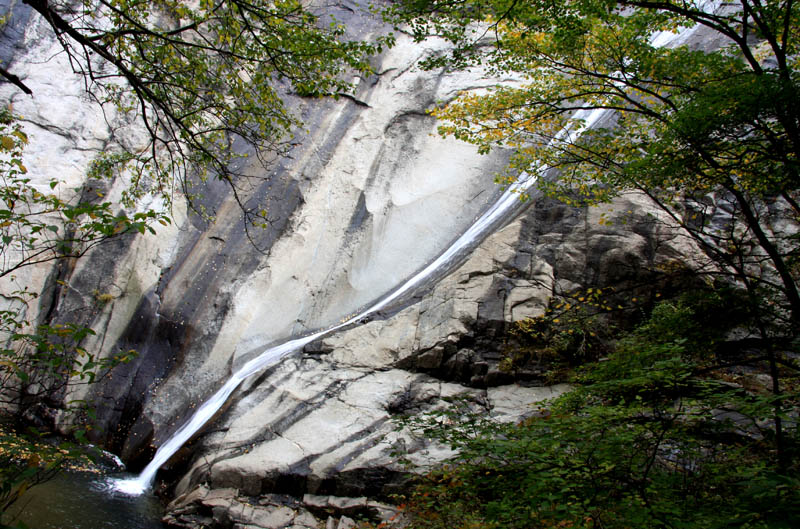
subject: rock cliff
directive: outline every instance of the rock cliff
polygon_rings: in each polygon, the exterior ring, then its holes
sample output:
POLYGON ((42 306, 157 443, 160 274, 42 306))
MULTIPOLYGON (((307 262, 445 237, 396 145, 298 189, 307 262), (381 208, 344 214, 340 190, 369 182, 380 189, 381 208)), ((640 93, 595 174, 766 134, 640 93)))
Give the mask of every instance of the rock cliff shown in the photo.
MULTIPOLYGON (((271 344, 337 323, 395 287, 442 252, 501 192, 491 181, 507 160, 503 152, 481 157, 469 146, 437 137, 429 108, 462 92, 513 81, 480 73, 421 72, 416 61, 441 50, 442 43, 415 44, 401 33, 397 45, 376 61, 376 76, 360 80, 355 96, 334 102, 289 97, 309 128, 288 158, 276 161, 257 191, 269 212, 271 224, 250 239, 245 236, 240 212, 223 184, 211 183, 204 190, 206 205, 217 213, 215 222, 204 222, 176 200, 172 224, 155 235, 119 238, 76 262, 29 269, 16 280, 44 293, 29 313, 44 322, 75 321, 89 324, 99 332, 85 347, 103 351, 137 349, 138 358, 98 384, 74 391, 68 398, 85 398, 97 405, 99 426, 94 439, 121 454, 133 469, 140 468, 200 402, 224 382, 234 368, 271 344)), ((173 526, 314 527, 319 518, 346 528, 352 516, 392 517, 392 509, 382 503, 404 483, 404 471, 393 454, 399 451, 423 465, 447 454, 396 430, 392 417, 431 409, 460 393, 501 420, 517 420, 534 411, 533 404, 566 390, 564 386, 543 387, 545 365, 514 374, 499 369, 510 322, 542 314, 553 297, 582 288, 614 285, 647 295, 655 269, 684 255, 689 246, 663 225, 641 197, 632 195, 603 208, 573 208, 540 197, 518 207, 511 218, 416 293, 370 320, 324 338, 245 381, 219 415, 170 462, 162 477, 174 485, 168 519, 173 526)), ((121 134, 136 134, 135 126, 102 117, 83 93, 80 78, 65 79, 70 69, 41 25, 31 19, 22 37, 25 51, 15 54, 15 68, 35 91, 34 99, 0 85, 0 95, 22 115, 31 141, 25 165, 43 181, 57 174, 66 189, 83 187, 87 164, 121 134)), ((366 38, 376 28, 345 2, 339 13, 355 36, 366 38)), ((117 197, 125 182, 111 182, 103 192, 117 197)))

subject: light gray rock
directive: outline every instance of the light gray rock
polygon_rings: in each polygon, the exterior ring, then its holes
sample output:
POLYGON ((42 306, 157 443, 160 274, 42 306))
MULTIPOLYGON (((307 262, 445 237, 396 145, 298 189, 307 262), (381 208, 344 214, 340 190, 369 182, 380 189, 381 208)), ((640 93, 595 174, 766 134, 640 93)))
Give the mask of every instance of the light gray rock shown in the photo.
MULTIPOLYGON (((272 223, 254 235, 261 254, 243 234, 234 202, 224 184, 209 183, 204 204, 218 213, 216 224, 205 224, 185 211, 178 196, 173 225, 154 238, 133 237, 110 253, 97 252, 62 280, 71 286, 54 317, 66 320, 81 312, 81 321, 103 329, 103 335, 92 345, 105 352, 130 347, 140 351, 139 359, 119 372, 115 381, 71 397, 114 401, 99 414, 107 435, 101 440, 133 460, 150 443, 161 443, 184 417, 187 410, 207 396, 234 365, 238 365, 266 344, 309 330, 333 324, 386 291, 437 255, 454 236, 463 231, 497 191, 486 175, 502 165, 506 155, 478 156, 471 147, 431 135, 435 124, 425 113, 435 101, 451 98, 461 87, 483 88, 495 82, 481 74, 442 76, 441 72, 423 72, 413 67, 421 49, 401 34, 398 45, 381 58, 380 75, 363 83, 356 96, 364 105, 347 100, 317 103, 295 97, 289 102, 308 118, 310 133, 287 161, 274 165, 263 190, 272 223), (115 302, 99 312, 88 293, 96 289, 114 292, 115 302), (110 285, 102 284, 102 278, 114 278, 110 285)), ((26 51, 14 68, 38 94, 35 100, 18 96, 7 84, 0 88, 25 116, 31 143, 25 160, 32 173, 46 180, 56 173, 68 187, 80 187, 92 158, 109 147, 111 127, 82 94, 82 79, 68 77, 69 67, 40 24, 28 29, 26 51)), ((53 270, 43 267, 22 278, 35 289, 43 290, 53 270)), ((352 31, 366 31, 361 14, 341 10, 352 31)), ((113 199, 125 186, 121 181, 107 194, 113 199)), ((437 44, 422 53, 435 53, 437 44)))
POLYGON ((339 521, 337 525, 337 529, 352 529, 356 524, 354 520, 348 517, 344 516, 339 519, 339 521))
POLYGON ((298 527, 316 528, 319 524, 319 520, 306 511, 302 511, 296 515, 293 521, 294 527, 298 527))
MULTIPOLYGON (((173 511, 187 507, 190 504, 201 501, 207 497, 210 491, 208 487, 202 484, 198 485, 198 486, 182 495, 176 497, 173 501, 168 504, 167 509, 169 511, 173 511)), ((225 490, 223 489, 218 489, 214 492, 218 494, 220 493, 216 491, 225 490)))
MULTIPOLYGON (((461 393, 497 420, 513 422, 541 412, 542 403, 566 391, 568 386, 528 387, 512 383, 515 375, 498 369, 507 325, 518 318, 538 316, 563 285, 597 285, 585 277, 603 278, 607 270, 615 270, 617 280, 629 281, 632 289, 652 265, 681 255, 685 248, 679 238, 661 237, 657 250, 642 246, 648 237, 629 236, 618 226, 617 243, 629 241, 620 252, 606 251, 611 236, 594 238, 593 232, 609 230, 608 226, 586 222, 595 212, 571 209, 544 201, 487 239, 458 268, 435 285, 421 300, 384 319, 379 319, 329 336, 309 347, 303 357, 285 360, 254 383, 248 383, 217 423, 218 432, 205 436, 189 471, 177 491, 190 490, 194 483, 207 482, 213 487, 239 487, 248 494, 275 492, 303 495, 303 506, 336 526, 342 516, 366 516, 376 520, 400 519, 395 512, 363 498, 382 498, 404 487, 405 469, 398 465, 393 454, 399 450, 423 468, 453 454, 442 447, 427 444, 395 428, 391 418, 396 414, 421 413, 445 405, 445 399, 461 393), (617 264, 635 254, 639 258, 632 270, 617 270, 617 264)), ((644 223, 630 222, 631 197, 616 204, 628 222, 622 226, 634 233, 648 229, 644 223)), ((611 207, 603 218, 619 220, 611 207)))
POLYGON ((229 527, 244 527, 252 529, 275 529, 296 528, 316 529, 322 523, 296 501, 285 504, 281 503, 282 498, 265 496, 257 505, 252 502, 252 497, 240 495, 236 489, 210 489, 201 485, 170 504, 163 522, 170 527, 200 527, 204 523, 212 526, 229 527))
POLYGON ((277 507, 279 508, 267 509, 263 508, 253 509, 253 513, 249 518, 251 524, 269 529, 281 529, 289 526, 295 518, 296 514, 293 510, 287 507, 277 507))
POLYGON ((323 510, 327 509, 330 505, 328 503, 330 496, 317 495, 313 494, 304 494, 302 500, 304 505, 310 509, 323 510))

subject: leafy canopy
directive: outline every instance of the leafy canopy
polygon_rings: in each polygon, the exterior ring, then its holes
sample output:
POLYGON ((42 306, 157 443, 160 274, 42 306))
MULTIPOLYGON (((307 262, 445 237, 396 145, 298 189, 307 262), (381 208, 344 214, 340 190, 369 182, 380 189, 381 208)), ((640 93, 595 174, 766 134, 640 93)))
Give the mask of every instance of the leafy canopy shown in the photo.
POLYGON ((520 74, 518 86, 501 86, 487 94, 465 94, 435 112, 447 122, 440 131, 476 144, 483 152, 496 145, 509 145, 518 149, 513 168, 518 172, 545 167, 562 168, 562 184, 584 184, 584 195, 602 198, 640 182, 689 191, 703 191, 721 183, 766 194, 798 186, 797 87, 797 39, 800 33, 800 9, 792 2, 768 2, 760 9, 747 2, 726 2, 713 13, 714 3, 576 0, 563 2, 467 1, 463 2, 410 2, 395 10, 395 16, 409 17, 418 38, 438 33, 456 45, 454 52, 428 60, 427 66, 469 67, 481 64, 497 72, 520 74), (668 32, 699 25, 719 33, 720 47, 713 51, 685 46, 678 40, 666 46, 668 32), (578 141, 575 135, 556 136, 565 127, 577 130, 587 117, 578 110, 607 109, 617 111, 616 122, 584 131, 578 141), (484 46, 488 34, 497 39, 493 47, 484 46), (433 22, 418 16, 422 11, 433 15, 433 22))
POLYGON ((387 10, 388 18, 406 27, 420 40, 434 35, 451 41, 453 50, 425 60, 428 68, 482 68, 512 80, 487 91, 467 91, 433 111, 442 121, 440 132, 474 144, 482 153, 498 147, 513 149, 512 163, 499 180, 510 183, 526 173, 538 179, 539 188, 575 206, 591 205, 633 190, 649 197, 673 227, 679 227, 706 257, 695 256, 710 284, 720 283, 737 288, 736 303, 714 291, 707 299, 662 302, 642 327, 621 339, 612 355, 588 368, 576 381, 581 386, 536 417, 519 425, 494 425, 461 406, 410 424, 420 432, 460 450, 450 466, 433 472, 409 498, 414 527, 790 527, 800 511, 800 484, 797 480, 797 366, 791 354, 800 326, 800 297, 798 293, 800 222, 800 78, 797 73, 800 8, 794 0, 657 0, 404 0, 387 10), (769 382, 747 387, 739 383, 735 370, 763 374, 769 382), (745 339, 728 345, 733 327, 745 339), (729 319, 709 323, 709 317, 725 314, 729 319))
POLYGON ((74 192, 64 192, 55 178, 45 183, 34 181, 23 163, 23 154, 28 138, 19 125, 15 115, 3 108, 0 112, 0 255, 0 277, 12 275, 24 266, 34 265, 68 257, 78 257, 107 239, 127 233, 155 233, 152 225, 156 222, 165 225, 171 220, 163 213, 152 210, 141 211, 128 215, 111 202, 103 200, 103 193, 80 189, 76 197, 74 192))
POLYGON ((110 167, 131 169, 134 178, 126 198, 133 201, 144 192, 156 192, 169 202, 177 184, 192 197, 186 178, 214 175, 230 183, 236 197, 250 221, 265 220, 264 212, 250 203, 236 176, 263 176, 265 163, 288 150, 293 133, 302 123, 283 101, 290 91, 301 96, 335 95, 350 90, 352 76, 370 72, 368 58, 392 38, 387 37, 371 42, 346 40, 344 25, 329 14, 315 11, 298 0, 247 1, 109 0, 61 1, 25 0, 53 30, 74 71, 83 76, 88 94, 104 109, 145 125, 145 139, 131 139, 100 162, 110 167), (254 168, 234 161, 250 153, 261 161, 254 168))
POLYGON ((597 203, 634 189, 646 194, 695 240, 723 272, 754 289, 766 289, 785 312, 774 312, 774 318, 791 320, 790 327, 800 329, 800 297, 797 286, 798 229, 800 178, 800 77, 798 73, 800 25, 800 6, 791 0, 737 1, 568 0, 563 2, 499 0, 408 0, 390 9, 389 18, 408 24, 419 40, 434 34, 453 42, 454 51, 426 60, 427 67, 481 67, 517 79, 485 93, 466 92, 433 112, 443 121, 440 132, 475 144, 482 153, 499 146, 513 148, 513 159, 502 181, 514 181, 521 173, 558 175, 538 180, 541 188, 573 204, 597 203))

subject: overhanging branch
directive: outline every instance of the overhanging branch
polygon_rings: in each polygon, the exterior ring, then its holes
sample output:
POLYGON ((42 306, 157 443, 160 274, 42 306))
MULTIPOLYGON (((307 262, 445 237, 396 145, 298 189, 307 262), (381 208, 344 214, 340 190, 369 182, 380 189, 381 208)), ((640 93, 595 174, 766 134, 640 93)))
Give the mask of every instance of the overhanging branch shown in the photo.
POLYGON ((32 90, 22 82, 20 78, 0 66, 0 75, 19 88, 25 93, 32 96, 33 94, 32 90))

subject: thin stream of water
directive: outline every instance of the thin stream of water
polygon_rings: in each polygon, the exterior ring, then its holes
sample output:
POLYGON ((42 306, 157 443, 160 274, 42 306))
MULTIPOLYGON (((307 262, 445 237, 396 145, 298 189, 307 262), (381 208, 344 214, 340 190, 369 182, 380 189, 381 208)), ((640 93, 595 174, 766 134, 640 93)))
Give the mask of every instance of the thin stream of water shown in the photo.
MULTIPOLYGON (((171 458, 224 404, 230 395, 245 379, 313 341, 374 314, 412 291, 456 257, 460 251, 473 243, 518 203, 519 193, 528 190, 537 179, 525 173, 516 183, 509 187, 489 209, 442 254, 396 289, 366 309, 336 326, 268 348, 246 363, 215 393, 205 401, 187 421, 157 451, 153 459, 138 477, 115 481, 114 487, 117 491, 133 495, 141 494, 149 488, 159 468, 171 458)), ((584 124, 579 130, 571 131, 565 128, 552 141, 559 141, 570 135, 579 135, 581 131, 593 125, 606 111, 598 110, 583 113, 588 114, 584 124)))
MULTIPOLYGON (((536 176, 524 172, 485 213, 447 249, 436 259, 397 288, 360 313, 335 326, 267 348, 236 371, 227 382, 199 407, 195 413, 157 451, 154 458, 138 476, 134 478, 116 480, 112 485, 116 491, 131 495, 140 495, 150 487, 159 468, 171 458, 175 452, 208 422, 224 404, 233 391, 247 378, 311 342, 365 318, 386 307, 412 291, 454 259, 460 251, 472 244, 517 204, 519 193, 527 191, 536 181, 536 176)), ((605 115, 611 111, 603 109, 590 110, 579 110, 573 115, 573 119, 584 120, 580 126, 566 127, 557 133, 550 142, 574 141, 586 130, 591 128, 605 115)), ((695 31, 696 27, 684 28, 676 33, 663 31, 653 35, 649 42, 656 47, 665 47, 695 31)), ((701 9, 714 11, 718 6, 719 0, 701 0, 701 9)), ((547 167, 538 167, 533 171, 537 175, 546 171, 547 167)))

